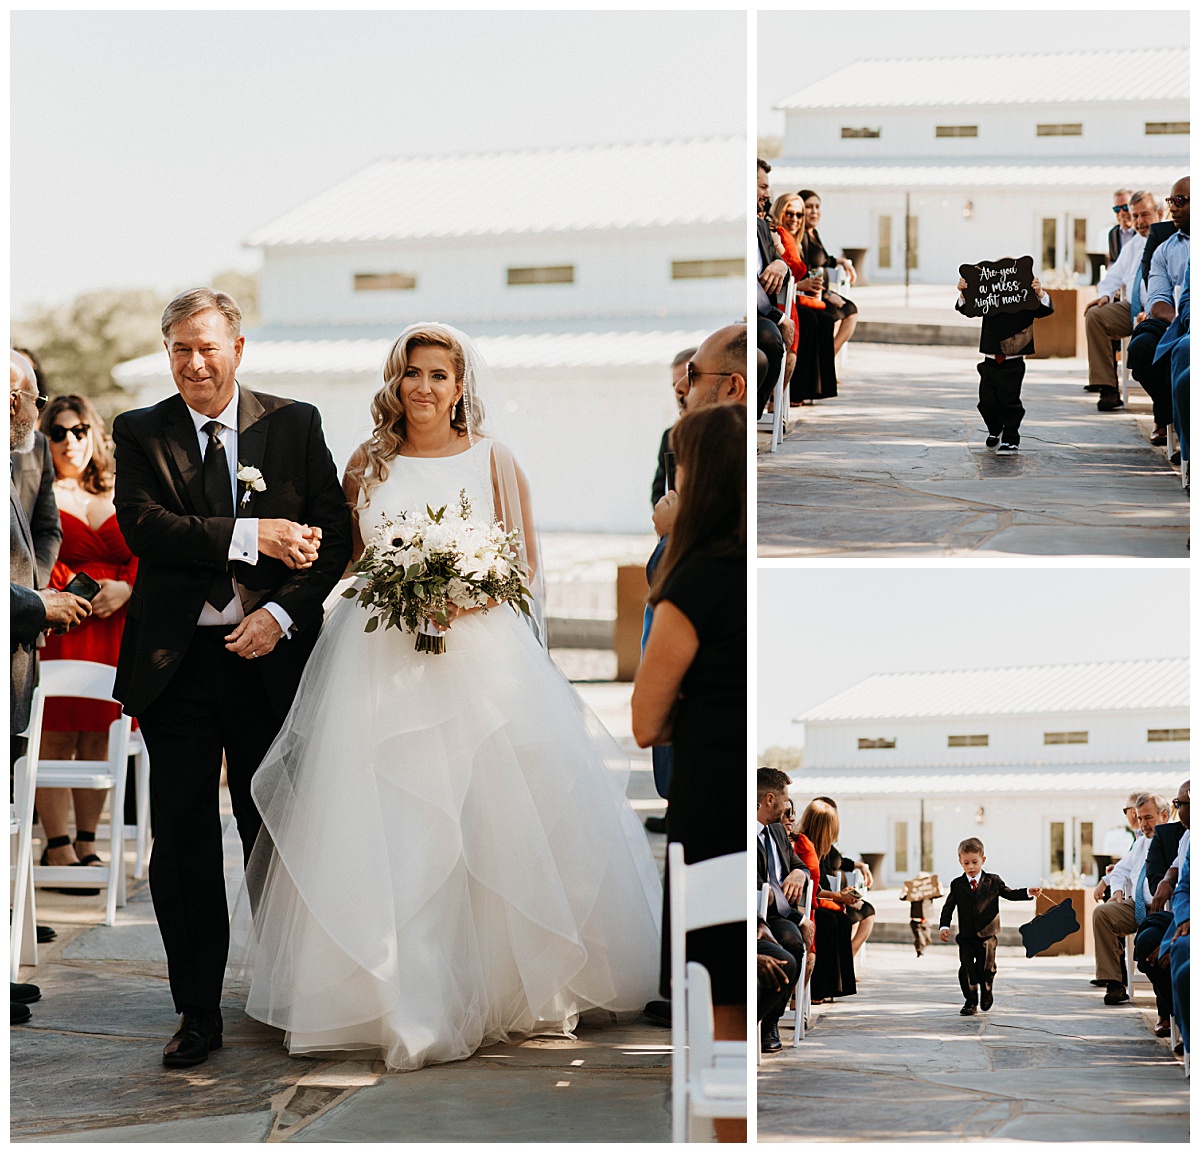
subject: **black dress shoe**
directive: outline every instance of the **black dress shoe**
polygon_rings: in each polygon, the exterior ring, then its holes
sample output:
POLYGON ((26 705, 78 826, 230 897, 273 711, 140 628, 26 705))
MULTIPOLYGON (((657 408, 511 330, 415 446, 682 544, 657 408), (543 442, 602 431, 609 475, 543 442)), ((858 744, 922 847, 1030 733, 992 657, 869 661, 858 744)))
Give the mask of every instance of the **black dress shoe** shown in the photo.
POLYGON ((974 1004, 966 1003, 959 1011, 960 1015, 966 1016, 975 1015, 977 1014, 977 1008, 974 1004))
POLYGON ((39 987, 34 984, 10 982, 10 1001, 28 1005, 41 999, 41 992, 39 987))
POLYGON ((1103 988, 1107 988, 1108 982, 1102 979, 1092 979, 1089 983, 1093 986, 1103 988))
POLYGON ((650 815, 646 817, 643 823, 646 830, 652 833, 666 833, 666 820, 665 816, 650 815))
POLYGON ((1124 985, 1118 982, 1110 982, 1103 1000, 1106 1005, 1115 1005, 1125 1003, 1130 999, 1128 994, 1124 985))
POLYGON ((993 1003, 993 997, 991 989, 982 989, 980 997, 980 1009, 985 1012, 991 1008, 993 1003))
POLYGON ((36 925, 36 937, 37 943, 42 944, 48 943, 56 939, 58 935, 55 929, 49 926, 36 925))
POLYGON ((672 1027, 672 1009, 670 1001, 660 1000, 655 1000, 647 1003, 642 1012, 648 1019, 656 1024, 668 1027, 672 1027))
POLYGON ((13 1000, 10 1004, 11 1008, 10 1025, 15 1025, 22 1024, 30 1020, 32 1015, 30 1010, 27 1005, 13 1000))
POLYGON ((211 1051, 222 1047, 222 1019, 219 1011, 204 1013, 193 1013, 187 1012, 183 1014, 180 1027, 163 1050, 163 1065, 170 1067, 187 1067, 197 1065, 205 1061, 211 1051))
POLYGON ((783 1047, 779 1035, 777 1022, 768 1025, 763 1023, 761 1048, 764 1053, 779 1052, 783 1047))

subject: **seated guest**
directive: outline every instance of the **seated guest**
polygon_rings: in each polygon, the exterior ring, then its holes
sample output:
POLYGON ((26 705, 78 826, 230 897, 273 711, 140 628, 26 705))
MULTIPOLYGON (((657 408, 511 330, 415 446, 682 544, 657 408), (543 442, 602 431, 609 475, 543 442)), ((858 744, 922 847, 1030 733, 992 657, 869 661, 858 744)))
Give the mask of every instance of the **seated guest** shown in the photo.
MULTIPOLYGON (((1177 314, 1160 340, 1155 355, 1155 362, 1164 361, 1169 365, 1171 386, 1173 420, 1180 447, 1180 461, 1190 462, 1190 267, 1185 273, 1177 314)), ((1185 466, 1185 482, 1187 479, 1187 471, 1185 466)))
MULTIPOLYGON (((817 879, 817 905, 814 918, 816 948, 811 983, 812 1001, 817 1004, 831 998, 853 995, 857 993, 852 946, 852 923, 844 914, 844 908, 858 898, 850 891, 837 892, 825 889, 817 879)), ((819 797, 810 802, 802 812, 798 829, 812 844, 817 859, 822 861, 833 847, 839 830, 838 811, 819 797)))
MULTIPOLYGON (((15 450, 10 453, 11 479, 31 530, 36 553, 40 586, 47 586, 61 545, 62 534, 53 492, 54 471, 48 441, 43 433, 35 430, 29 451, 15 450)), ((34 362, 22 350, 10 350, 10 378, 15 375, 32 384, 42 396, 34 362)))
POLYGON ((1169 364, 1154 361, 1157 344, 1176 315, 1175 288, 1182 288, 1190 254, 1190 178, 1184 177, 1175 183, 1167 202, 1172 220, 1177 228, 1176 232, 1155 248, 1151 260, 1145 307, 1149 315, 1134 331, 1128 349, 1130 372, 1150 395, 1154 406, 1154 431, 1150 442, 1160 445, 1166 443, 1166 426, 1172 419, 1169 364))
POLYGON ((1173 997, 1173 1014, 1180 1030, 1184 1052, 1190 1053, 1190 845, 1185 852, 1173 898, 1173 915, 1159 951, 1160 963, 1169 967, 1173 997))
POLYGON ((822 277, 821 298, 826 305, 826 311, 838 326, 833 339, 833 351, 835 355, 850 338, 857 324, 857 307, 853 302, 828 287, 828 274, 821 271, 840 266, 848 277, 851 287, 856 282, 856 273, 851 260, 846 257, 834 257, 826 251, 816 227, 821 217, 821 200, 815 191, 802 190, 797 194, 803 202, 805 213, 800 246, 802 256, 812 275, 822 277))
POLYGON ((763 1051, 777 1051, 783 1047, 778 1041, 777 1023, 795 990, 801 968, 795 957, 781 946, 773 935, 766 921, 760 916, 757 922, 757 1020, 761 1022, 768 1020, 775 1022, 774 1041, 769 1049, 764 1040, 763 1051))
MULTIPOLYGON (((774 938, 795 960, 798 973, 803 971, 805 951, 813 944, 813 929, 801 903, 809 876, 794 853, 780 819, 787 804, 788 775, 776 768, 760 767, 757 773, 757 861, 759 886, 769 888, 767 923, 774 938)), ((764 1052, 773 1052, 781 1048, 778 1032, 778 1019, 786 1004, 786 998, 773 1014, 763 1017, 762 1046, 764 1052)))
POLYGON ((760 158, 757 163, 757 229, 758 251, 757 280, 757 348, 766 355, 768 366, 765 382, 759 388, 757 415, 761 417, 785 363, 786 345, 792 339, 790 326, 786 338, 781 327, 790 325, 781 310, 782 291, 790 274, 786 264, 778 255, 769 222, 765 218, 770 207, 769 174, 771 166, 760 158))
POLYGON ((1124 245, 1117 260, 1110 266, 1097 288, 1098 296, 1085 306, 1085 325, 1087 336, 1089 381, 1086 390, 1099 392, 1098 410, 1114 411, 1123 407, 1118 387, 1113 340, 1130 335, 1134 327, 1134 318, 1141 310, 1141 260, 1152 225, 1160 220, 1162 213, 1150 192, 1136 192, 1130 202, 1135 231, 1133 239, 1124 245))
POLYGON ((1109 231, 1107 238, 1107 246, 1108 264, 1110 268, 1116 261, 1127 244, 1132 240, 1136 233, 1131 214, 1133 191, 1126 189, 1115 191, 1113 198, 1113 211, 1116 216, 1117 222, 1109 231))
MULTIPOLYGON (((852 949, 855 956, 872 932, 876 917, 876 911, 872 905, 864 900, 856 898, 844 906, 845 912, 853 926, 852 937, 852 949)), ((864 886, 869 890, 873 885, 873 878, 868 864, 861 860, 850 861, 841 854, 836 845, 832 845, 821 861, 821 875, 828 877, 855 870, 860 872, 864 880, 864 886), (851 869, 845 869, 848 863, 851 869)), ((828 797, 816 798, 837 811, 836 801, 828 797)))
POLYGON ((1165 798, 1154 794, 1143 794, 1137 801, 1137 817, 1143 836, 1108 876, 1110 901, 1094 906, 1092 915, 1095 947, 1096 982, 1104 981, 1106 1005, 1119 1005, 1129 1000, 1121 965, 1124 937, 1138 932, 1145 921, 1153 901, 1153 893, 1146 879, 1146 862, 1149 848, 1157 827, 1168 822, 1169 805, 1165 798))

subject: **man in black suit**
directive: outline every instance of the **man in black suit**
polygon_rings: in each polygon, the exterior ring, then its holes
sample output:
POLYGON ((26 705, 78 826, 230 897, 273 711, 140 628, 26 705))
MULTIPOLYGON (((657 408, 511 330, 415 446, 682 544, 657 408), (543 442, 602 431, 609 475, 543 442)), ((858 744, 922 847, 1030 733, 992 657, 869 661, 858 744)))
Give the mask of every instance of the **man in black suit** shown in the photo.
MULTIPOLYGON (((787 789, 791 779, 779 769, 761 766, 757 773, 758 822, 757 857, 759 887, 770 887, 766 922, 774 941, 795 959, 797 979, 804 972, 806 952, 811 946, 814 934, 812 924, 800 906, 808 874, 792 848, 781 820, 788 801, 787 789)), ((776 999, 762 1018, 762 1048, 765 1053, 777 1051, 782 1047, 778 1034, 778 1021, 795 987, 793 980, 786 996, 776 999)))
POLYGON ((1041 888, 1009 889, 1000 877, 982 871, 985 859, 983 843, 978 838, 969 838, 959 843, 958 856, 965 873, 953 880, 940 917, 940 940, 948 942, 954 911, 958 910, 959 981, 965 1000, 960 1015, 974 1015, 980 1007, 986 1013, 993 1003, 992 989, 996 971, 996 945, 1000 927, 999 899, 1022 901, 1034 899, 1041 888))
POLYGON ((1179 877, 1181 842, 1190 825, 1190 779, 1181 785, 1174 804, 1178 814, 1178 821, 1161 824, 1156 827, 1146 855, 1146 882, 1153 896, 1149 912, 1139 929, 1135 942, 1134 955, 1137 966, 1150 980, 1155 992, 1158 1016, 1155 1032, 1157 1036, 1169 1036, 1173 1002, 1169 968, 1161 968, 1158 963, 1158 952, 1164 934, 1172 919, 1172 912, 1167 909, 1179 877))
POLYGON ((790 272, 785 262, 778 256, 769 224, 765 217, 770 207, 769 173, 772 168, 760 158, 757 162, 757 197, 758 283, 757 287, 758 311, 757 346, 767 356, 767 370, 765 382, 759 386, 758 403, 758 417, 762 414, 777 380, 786 352, 786 342, 790 342, 790 331, 786 336, 782 329, 791 325, 791 321, 782 315, 781 294, 790 272))
POLYGON ((1135 233, 1131 211, 1131 199, 1134 190, 1122 189, 1114 192, 1113 209, 1118 222, 1109 230, 1107 239, 1108 264, 1110 268, 1115 262, 1125 244, 1132 240, 1135 233))
POLYGON ((234 380, 244 347, 239 306, 226 294, 199 288, 176 297, 164 312, 162 329, 178 394, 152 407, 118 415, 113 427, 116 461, 115 505, 122 534, 140 561, 118 660, 115 695, 140 722, 150 757, 155 843, 150 865, 151 894, 167 954, 172 997, 183 1021, 164 1051, 164 1065, 196 1065, 221 1044, 220 996, 229 938, 218 801, 222 757, 238 830, 247 858, 262 822, 250 794, 251 779, 287 714, 322 621, 322 603, 344 572, 351 550, 349 513, 314 406, 245 390, 234 380))

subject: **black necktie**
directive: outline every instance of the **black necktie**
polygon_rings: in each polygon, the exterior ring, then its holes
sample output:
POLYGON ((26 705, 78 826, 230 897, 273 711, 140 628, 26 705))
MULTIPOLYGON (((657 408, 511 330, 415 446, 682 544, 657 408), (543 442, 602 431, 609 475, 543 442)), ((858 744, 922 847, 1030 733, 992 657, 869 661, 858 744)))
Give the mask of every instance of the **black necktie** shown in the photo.
MULTIPOLYGON (((205 496, 211 516, 233 518, 235 513, 226 453, 218 435, 225 426, 218 421, 210 420, 201 429, 209 435, 203 462, 203 479, 205 496)), ((223 611, 233 598, 233 584, 227 568, 214 576, 206 599, 217 611, 223 611)))

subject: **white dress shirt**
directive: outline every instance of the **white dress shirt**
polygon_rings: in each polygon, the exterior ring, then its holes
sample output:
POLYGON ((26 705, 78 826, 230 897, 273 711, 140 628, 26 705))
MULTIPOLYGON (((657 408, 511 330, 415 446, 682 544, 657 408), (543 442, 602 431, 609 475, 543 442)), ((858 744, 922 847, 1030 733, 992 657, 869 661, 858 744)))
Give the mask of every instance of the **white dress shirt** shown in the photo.
POLYGON ((1172 865, 1177 871, 1181 869, 1190 844, 1190 828, 1182 834, 1178 849, 1177 855, 1172 865))
MULTIPOLYGON (((765 838, 767 850, 773 860, 775 868, 775 874, 781 882, 786 875, 783 870, 777 846, 772 835, 768 832, 765 838)), ((763 832, 768 828, 761 821, 757 822, 758 830, 758 835, 761 839, 763 832)))
MULTIPOLYGON (((240 387, 235 384, 234 396, 224 410, 214 418, 188 407, 188 411, 195 427, 202 460, 208 447, 209 435, 203 426, 214 419, 225 427, 216 436, 225 450, 230 476, 230 485, 236 517, 238 498, 236 474, 238 470, 238 411, 240 387)), ((258 563, 258 518, 236 518, 228 555, 229 560, 254 565, 258 563)), ((235 594, 224 610, 218 610, 206 601, 197 620, 197 626, 236 626, 244 619, 245 614, 232 573, 230 579, 235 594)), ((294 622, 288 613, 272 600, 263 606, 278 622, 285 637, 289 637, 294 622)))
POLYGON ((1137 233, 1133 240, 1124 245, 1118 257, 1108 269, 1105 275, 1097 287, 1097 296, 1108 296, 1110 300, 1115 299, 1118 290, 1125 290, 1126 299, 1129 299, 1135 276, 1140 276, 1142 260, 1147 238, 1137 233))
MULTIPOLYGON (((1148 853, 1152 838, 1143 836, 1137 839, 1131 849, 1114 867, 1107 879, 1110 893, 1121 891, 1127 899, 1133 900, 1133 888, 1140 875, 1148 853)), ((1143 896, 1148 909, 1152 899, 1148 881, 1143 881, 1143 896)))

